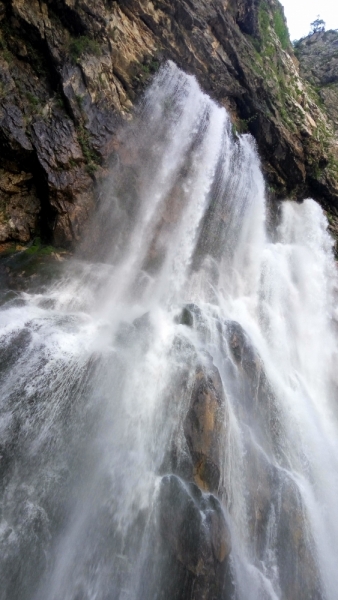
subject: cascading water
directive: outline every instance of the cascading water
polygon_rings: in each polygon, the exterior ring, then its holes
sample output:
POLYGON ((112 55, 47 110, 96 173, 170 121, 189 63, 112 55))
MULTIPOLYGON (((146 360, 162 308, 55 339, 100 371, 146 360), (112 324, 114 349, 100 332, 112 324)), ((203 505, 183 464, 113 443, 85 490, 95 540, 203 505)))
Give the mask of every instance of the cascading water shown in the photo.
POLYGON ((338 471, 336 299, 336 269, 325 217, 315 201, 282 203, 273 233, 266 233, 264 184, 252 137, 233 138, 228 114, 201 92, 195 80, 168 63, 157 75, 132 120, 120 131, 116 143, 116 161, 90 232, 92 258, 68 262, 62 278, 41 293, 22 293, 3 304, 0 314, 1 454, 1 543, 0 600, 190 600, 337 600, 338 521, 337 517, 338 471))

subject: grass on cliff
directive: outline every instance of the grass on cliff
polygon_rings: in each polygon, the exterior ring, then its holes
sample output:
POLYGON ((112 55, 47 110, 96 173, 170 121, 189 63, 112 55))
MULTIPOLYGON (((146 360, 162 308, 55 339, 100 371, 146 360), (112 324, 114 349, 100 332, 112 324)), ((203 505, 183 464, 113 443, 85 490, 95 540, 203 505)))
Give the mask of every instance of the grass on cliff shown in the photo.
POLYGON ((283 49, 286 50, 290 45, 290 41, 289 32, 283 15, 278 9, 274 14, 274 29, 283 49))
POLYGON ((100 159, 98 154, 91 146, 89 134, 83 125, 80 125, 77 130, 77 137, 82 150, 82 152, 86 162, 86 169, 89 175, 93 175, 97 168, 100 163, 100 159))
POLYGON ((58 251, 54 246, 48 245, 42 243, 40 238, 38 237, 26 246, 19 243, 13 242, 2 244, 0 248, 0 258, 4 258, 10 256, 20 253, 26 257, 40 257, 49 256, 58 251))
POLYGON ((261 39, 261 44, 260 51, 265 53, 273 41, 272 31, 274 31, 280 42, 281 46, 284 50, 291 46, 290 38, 284 15, 281 9, 277 8, 274 12, 271 20, 271 14, 268 6, 265 0, 262 0, 259 6, 258 17, 259 28, 261 39))
POLYGON ((95 56, 99 56, 101 52, 99 43, 95 40, 92 39, 87 36, 82 36, 75 38, 71 38, 68 46, 68 50, 71 58, 74 62, 78 61, 84 54, 90 54, 95 56))
POLYGON ((46 245, 42 243, 40 238, 35 238, 33 242, 25 251, 26 256, 31 256, 35 255, 44 256, 49 256, 54 252, 57 250, 54 247, 50 245, 46 245))

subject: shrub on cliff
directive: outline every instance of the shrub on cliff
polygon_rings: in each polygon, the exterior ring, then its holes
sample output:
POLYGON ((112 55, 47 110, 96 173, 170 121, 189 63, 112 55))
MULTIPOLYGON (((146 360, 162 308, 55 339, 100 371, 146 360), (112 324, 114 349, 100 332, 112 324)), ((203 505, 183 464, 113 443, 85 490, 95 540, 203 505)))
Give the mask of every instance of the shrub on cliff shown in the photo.
POLYGON ((320 32, 324 32, 326 24, 324 20, 320 19, 319 15, 318 15, 317 19, 310 24, 311 26, 310 35, 316 33, 320 32))

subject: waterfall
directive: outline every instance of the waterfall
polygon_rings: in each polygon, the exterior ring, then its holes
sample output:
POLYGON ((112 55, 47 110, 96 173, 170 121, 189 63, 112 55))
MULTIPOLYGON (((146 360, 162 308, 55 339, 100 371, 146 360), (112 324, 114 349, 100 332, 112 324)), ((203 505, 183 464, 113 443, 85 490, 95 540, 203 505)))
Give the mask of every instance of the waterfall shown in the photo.
POLYGON ((254 140, 248 135, 234 136, 228 113, 201 91, 195 79, 167 62, 146 91, 132 119, 116 133, 114 162, 83 245, 52 285, 3 297, 0 313, 0 469, 1 473, 0 570, 0 600, 336 600, 338 585, 338 432, 336 399, 338 387, 337 356, 337 275, 326 218, 313 199, 269 206, 254 140))

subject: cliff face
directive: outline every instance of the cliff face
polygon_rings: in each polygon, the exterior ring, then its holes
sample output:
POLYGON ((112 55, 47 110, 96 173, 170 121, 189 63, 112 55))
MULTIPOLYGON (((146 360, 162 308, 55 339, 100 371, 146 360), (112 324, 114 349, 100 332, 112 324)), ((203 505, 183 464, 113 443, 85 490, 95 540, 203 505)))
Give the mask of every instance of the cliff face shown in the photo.
POLYGON ((204 89, 232 113, 235 131, 250 131, 256 139, 272 197, 315 197, 334 214, 338 206, 338 148, 333 125, 325 108, 319 105, 317 93, 299 75, 298 64, 290 44, 282 8, 277 0, 105 0, 8 0, 0 5, 0 45, 0 243, 11 241, 25 243, 38 234, 58 245, 69 246, 80 237, 89 213, 95 206, 110 158, 116 153, 121 153, 116 136, 122 120, 130 118, 130 110, 154 72, 165 59, 172 59, 186 71, 194 74, 204 89))
POLYGON ((338 31, 331 30, 326 32, 319 32, 302 39, 296 44, 295 51, 300 63, 300 70, 301 76, 312 84, 316 89, 321 101, 334 125, 336 132, 338 129, 338 31))

